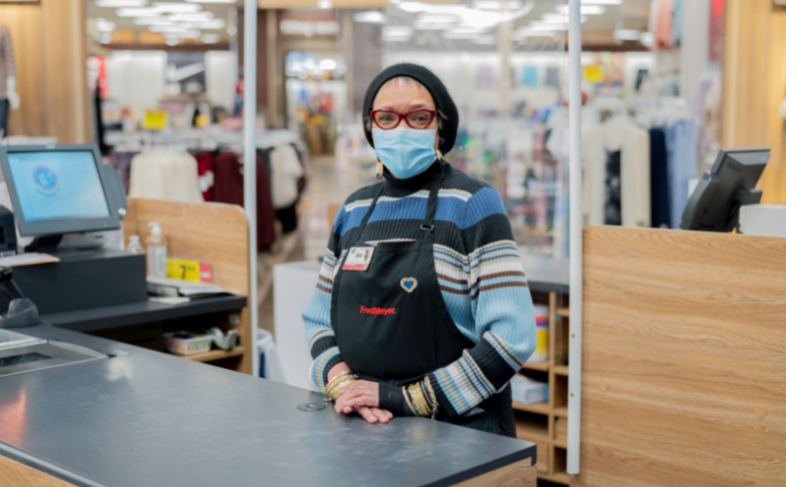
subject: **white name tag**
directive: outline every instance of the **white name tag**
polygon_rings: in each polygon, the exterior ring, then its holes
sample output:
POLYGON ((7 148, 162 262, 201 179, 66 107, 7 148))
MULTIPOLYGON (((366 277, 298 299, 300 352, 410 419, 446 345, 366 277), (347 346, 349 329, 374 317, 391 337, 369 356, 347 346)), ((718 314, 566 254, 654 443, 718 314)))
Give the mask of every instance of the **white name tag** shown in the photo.
POLYGON ((365 271, 369 268, 375 249, 374 247, 351 247, 344 262, 342 269, 346 271, 365 271))

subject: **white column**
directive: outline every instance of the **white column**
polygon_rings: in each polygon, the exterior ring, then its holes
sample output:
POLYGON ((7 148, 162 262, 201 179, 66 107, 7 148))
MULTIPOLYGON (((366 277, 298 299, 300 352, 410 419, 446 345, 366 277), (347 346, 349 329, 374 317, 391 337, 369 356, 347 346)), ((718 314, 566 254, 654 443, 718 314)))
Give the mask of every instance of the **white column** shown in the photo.
POLYGON ((583 255, 582 186, 582 165, 581 112, 582 108, 581 23, 580 0, 569 0, 569 77, 570 171, 569 178, 570 186, 570 319, 568 405, 568 441, 567 474, 579 474, 581 409, 582 311, 582 259, 583 255))
POLYGON ((257 274, 256 176, 256 148, 255 139, 256 117, 256 81, 257 45, 257 0, 245 0, 244 19, 244 149, 243 157, 244 163, 244 206, 249 222, 249 266, 250 286, 248 300, 248 305, 251 313, 252 329, 252 344, 243 344, 252 356, 253 372, 256 377, 259 373, 259 354, 257 348, 258 315, 257 274))

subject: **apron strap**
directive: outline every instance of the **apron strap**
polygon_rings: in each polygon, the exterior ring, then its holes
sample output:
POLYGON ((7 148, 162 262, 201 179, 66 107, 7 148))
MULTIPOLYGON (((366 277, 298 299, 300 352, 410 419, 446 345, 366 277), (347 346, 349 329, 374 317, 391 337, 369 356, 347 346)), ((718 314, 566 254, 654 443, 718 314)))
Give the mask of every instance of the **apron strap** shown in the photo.
POLYGON ((378 200, 382 193, 385 185, 381 183, 373 198, 372 202, 363 219, 359 228, 358 236, 355 242, 361 242, 361 239, 368 221, 376 205, 378 200))
POLYGON ((439 193, 444 176, 443 172, 440 171, 435 175, 430 192, 426 215, 424 222, 421 226, 420 229, 426 233, 424 237, 428 237, 432 236, 435 228, 434 222, 439 193))

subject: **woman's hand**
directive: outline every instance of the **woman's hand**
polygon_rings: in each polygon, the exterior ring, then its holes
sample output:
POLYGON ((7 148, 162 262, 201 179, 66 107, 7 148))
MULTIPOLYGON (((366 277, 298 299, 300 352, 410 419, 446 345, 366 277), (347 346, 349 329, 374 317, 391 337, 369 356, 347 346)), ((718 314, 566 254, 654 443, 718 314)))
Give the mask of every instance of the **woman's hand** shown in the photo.
POLYGON ((336 412, 346 414, 357 412, 370 423, 377 423, 375 422, 387 423, 394 415, 387 410, 379 409, 379 385, 375 382, 360 380, 340 390, 339 397, 335 405, 336 412))

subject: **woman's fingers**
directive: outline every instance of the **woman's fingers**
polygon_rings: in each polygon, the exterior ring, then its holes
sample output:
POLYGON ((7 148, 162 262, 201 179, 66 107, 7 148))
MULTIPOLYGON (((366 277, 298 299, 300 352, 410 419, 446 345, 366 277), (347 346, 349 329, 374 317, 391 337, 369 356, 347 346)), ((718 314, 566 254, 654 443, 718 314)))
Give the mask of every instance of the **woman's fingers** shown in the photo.
POLYGON ((373 396, 368 395, 364 396, 359 396, 342 401, 341 407, 347 407, 356 408, 365 406, 366 407, 372 407, 377 408, 379 405, 379 400, 378 396, 373 396))
POLYGON ((378 418, 369 408, 365 407, 362 407, 358 409, 359 414, 370 423, 374 423, 378 422, 378 418))
POLYGON ((381 423, 387 423, 390 419, 390 418, 387 413, 389 412, 382 410, 381 410, 377 408, 371 408, 372 413, 376 416, 381 423))

